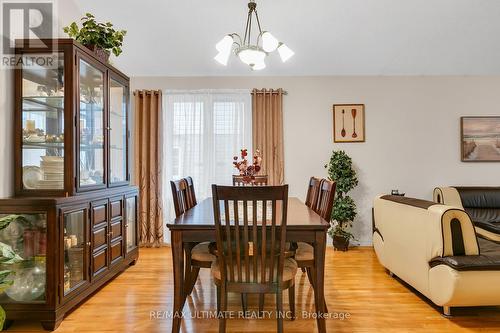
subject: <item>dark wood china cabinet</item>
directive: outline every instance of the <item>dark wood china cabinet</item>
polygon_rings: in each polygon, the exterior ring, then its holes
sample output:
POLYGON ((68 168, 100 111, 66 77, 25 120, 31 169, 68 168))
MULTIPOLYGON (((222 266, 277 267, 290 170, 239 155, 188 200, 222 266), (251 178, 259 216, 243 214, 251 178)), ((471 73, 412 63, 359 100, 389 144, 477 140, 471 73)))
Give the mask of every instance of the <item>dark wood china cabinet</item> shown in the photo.
POLYGON ((93 52, 71 39, 34 41, 28 47, 24 47, 26 40, 17 41, 16 52, 18 56, 43 57, 52 61, 23 65, 15 70, 15 108, 14 112, 15 152, 15 197, 0 200, 0 245, 3 254, 0 258, 0 270, 9 273, 6 279, 13 282, 0 296, 0 303, 7 313, 7 322, 19 319, 39 320, 45 329, 52 330, 58 327, 64 316, 100 287, 138 259, 138 232, 137 219, 138 189, 129 185, 129 78, 110 65, 99 60, 93 52))

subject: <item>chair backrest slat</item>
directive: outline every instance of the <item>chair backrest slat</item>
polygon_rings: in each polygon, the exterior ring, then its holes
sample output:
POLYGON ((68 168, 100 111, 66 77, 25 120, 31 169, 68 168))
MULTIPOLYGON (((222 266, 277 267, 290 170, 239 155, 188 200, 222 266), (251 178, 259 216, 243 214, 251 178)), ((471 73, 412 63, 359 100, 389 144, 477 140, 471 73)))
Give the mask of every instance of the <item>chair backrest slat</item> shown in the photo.
POLYGON ((224 202, 225 224, 225 229, 226 235, 225 239, 226 241, 225 248, 227 252, 228 261, 227 262, 230 280, 234 282, 233 255, 233 250, 231 232, 230 215, 230 211, 229 204, 227 199, 225 199, 224 202))
MULTIPOLYGON (((271 221, 271 249, 276 249, 276 201, 272 201, 272 205, 271 210, 272 214, 271 221)), ((274 269, 273 269, 269 271, 269 280, 267 281, 274 281, 274 269)), ((271 255, 270 260, 270 267, 274 267, 275 263, 275 255, 271 255)))
POLYGON ((243 221, 244 225, 243 234, 243 240, 245 248, 244 249, 244 257, 245 263, 244 261, 245 275, 245 283, 249 283, 251 278, 250 275, 250 256, 249 239, 248 218, 248 203, 247 201, 243 201, 243 221))
POLYGON ((336 182, 325 179, 321 180, 320 188, 316 208, 312 208, 324 219, 330 221, 334 202, 336 186, 336 182))
MULTIPOLYGON (((261 267, 264 266, 267 259, 266 255, 267 249, 266 247, 267 243, 267 228, 266 203, 267 203, 265 200, 261 202, 262 207, 262 211, 261 213, 262 217, 261 224, 261 245, 260 249, 261 255, 261 267)), ((261 270, 261 275, 260 280, 261 284, 266 282, 266 277, 265 279, 266 272, 265 270, 261 270)))
MULTIPOLYGON (((260 244, 258 234, 257 211, 257 201, 253 199, 252 204, 252 226, 253 236, 252 240, 253 250, 252 254, 253 256, 253 267, 258 267, 259 260, 259 256, 260 254, 258 248, 259 250, 260 244)), ((253 269, 253 282, 256 283, 258 282, 258 275, 257 269, 253 269)))
POLYGON ((212 185, 214 209, 214 217, 216 228, 219 265, 222 271, 221 276, 225 281, 233 283, 256 283, 268 285, 275 285, 282 280, 284 263, 288 192, 288 186, 242 187, 212 185))
POLYGON ((243 241, 242 237, 240 235, 239 220, 239 216, 238 201, 233 201, 234 226, 235 228, 235 251, 237 270, 238 278, 238 282, 243 282, 242 275, 241 257, 242 257, 240 240, 243 241))

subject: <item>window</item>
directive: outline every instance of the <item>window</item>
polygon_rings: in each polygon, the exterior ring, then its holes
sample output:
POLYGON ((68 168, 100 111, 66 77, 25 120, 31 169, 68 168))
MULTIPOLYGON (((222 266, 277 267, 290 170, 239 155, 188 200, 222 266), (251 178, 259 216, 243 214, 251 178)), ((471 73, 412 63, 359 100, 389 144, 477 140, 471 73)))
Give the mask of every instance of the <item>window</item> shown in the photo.
POLYGON ((205 90, 201 91, 165 91, 164 100, 164 144, 163 159, 164 171, 164 209, 167 220, 173 218, 172 197, 170 193, 170 180, 192 175, 198 201, 211 196, 211 184, 232 184, 232 176, 236 171, 232 165, 233 156, 238 155, 240 149, 245 148, 251 150, 252 130, 251 99, 250 90, 205 90))

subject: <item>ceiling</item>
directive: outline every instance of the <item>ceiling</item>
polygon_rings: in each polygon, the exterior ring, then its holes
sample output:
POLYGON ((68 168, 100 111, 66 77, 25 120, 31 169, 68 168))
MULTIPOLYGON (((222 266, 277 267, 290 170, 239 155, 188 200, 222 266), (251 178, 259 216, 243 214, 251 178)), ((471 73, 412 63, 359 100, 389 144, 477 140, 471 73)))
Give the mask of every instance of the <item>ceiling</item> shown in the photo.
MULTIPOLYGON (((113 61, 122 69, 133 76, 232 76, 241 75, 292 76, 315 75, 500 75, 500 1, 494 0, 257 0, 259 16, 264 30, 268 30, 294 50, 296 55, 286 63, 281 63, 277 54, 270 54, 267 61, 268 67, 261 72, 252 72, 235 57, 231 58, 226 68, 212 60, 216 53, 214 46, 225 34, 233 32, 243 33, 246 16, 246 0, 214 0, 210 1, 190 0, 72 0, 78 15, 90 11, 100 20, 110 20, 119 28, 128 30, 123 54, 113 61)), ((62 13, 60 18, 65 24, 74 19, 75 13, 62 13)))

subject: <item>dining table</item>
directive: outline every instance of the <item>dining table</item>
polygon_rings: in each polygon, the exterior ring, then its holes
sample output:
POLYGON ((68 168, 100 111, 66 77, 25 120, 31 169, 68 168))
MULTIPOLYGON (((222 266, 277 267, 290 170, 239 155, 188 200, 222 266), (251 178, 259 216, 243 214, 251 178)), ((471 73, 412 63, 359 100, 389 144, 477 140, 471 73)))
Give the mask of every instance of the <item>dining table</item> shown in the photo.
MULTIPOLYGON (((185 292, 184 249, 189 248, 189 244, 194 244, 204 242, 216 242, 216 236, 212 198, 206 198, 167 225, 171 233, 171 245, 173 265, 174 285, 174 297, 172 319, 172 333, 180 333, 182 312, 187 296, 185 292)), ((314 266, 317 270, 313 276, 314 294, 317 326, 320 333, 326 332, 325 318, 324 285, 324 274, 327 231, 330 224, 296 197, 288 197, 286 236, 286 242, 305 242, 311 244, 314 249, 314 266)))

